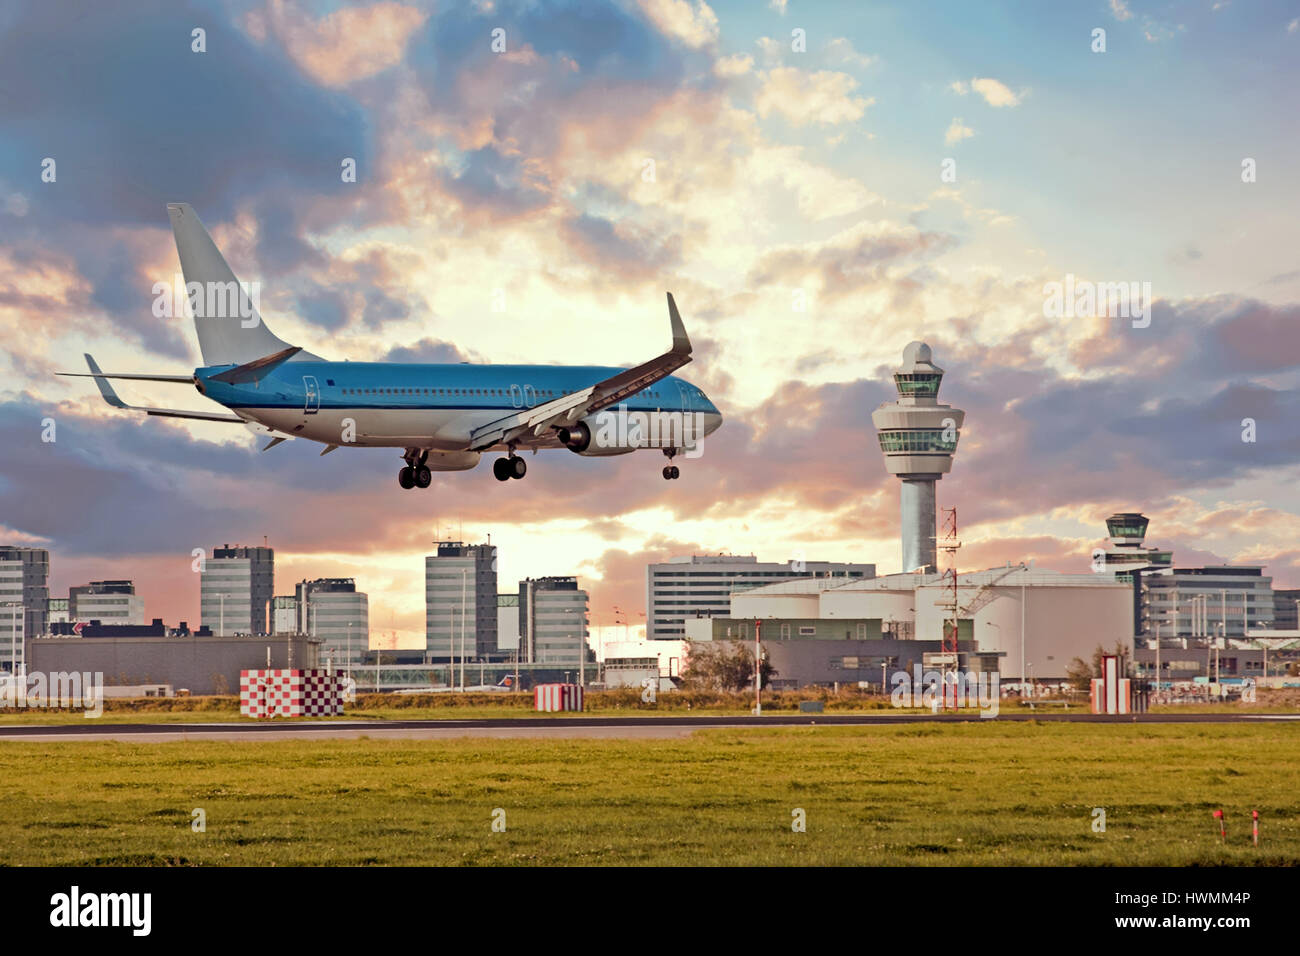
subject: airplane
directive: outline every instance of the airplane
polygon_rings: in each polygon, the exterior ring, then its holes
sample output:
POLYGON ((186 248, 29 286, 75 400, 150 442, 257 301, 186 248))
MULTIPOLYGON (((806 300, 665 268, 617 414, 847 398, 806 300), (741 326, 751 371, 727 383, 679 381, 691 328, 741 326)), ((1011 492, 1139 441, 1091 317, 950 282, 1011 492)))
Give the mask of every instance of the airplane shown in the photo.
POLYGON ((237 279, 194 210, 186 203, 167 204, 203 363, 190 374, 104 373, 90 354, 85 354, 90 373, 57 373, 94 379, 104 400, 112 407, 162 417, 243 424, 270 439, 263 452, 295 437, 325 444, 322 456, 342 447, 397 447, 405 463, 397 478, 402 489, 430 487, 433 471, 461 471, 475 468, 484 452, 505 452, 492 463, 497 480, 523 479, 528 467, 519 451, 563 448, 582 456, 622 455, 646 447, 660 449, 669 461, 661 473, 669 481, 681 476, 673 457, 699 448, 704 438, 721 426, 722 415, 701 389, 672 373, 692 360, 692 348, 671 292, 667 296, 673 346, 664 354, 629 369, 595 366, 455 364, 331 361, 281 340, 263 322, 253 299, 237 279), (109 379, 186 383, 225 408, 223 412, 135 406, 120 400, 109 379))

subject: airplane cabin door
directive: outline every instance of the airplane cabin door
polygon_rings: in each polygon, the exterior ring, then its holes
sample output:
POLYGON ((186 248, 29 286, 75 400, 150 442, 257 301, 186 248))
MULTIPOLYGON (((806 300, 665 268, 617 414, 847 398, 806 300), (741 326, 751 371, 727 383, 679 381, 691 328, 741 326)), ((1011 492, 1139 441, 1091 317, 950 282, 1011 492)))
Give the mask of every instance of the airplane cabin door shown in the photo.
POLYGON ((304 412, 307 414, 314 414, 318 412, 320 398, 317 380, 314 376, 303 376, 304 390, 305 399, 304 402, 304 412))
POLYGON ((522 393, 520 387, 513 383, 510 387, 510 394, 512 406, 519 409, 522 405, 522 393))

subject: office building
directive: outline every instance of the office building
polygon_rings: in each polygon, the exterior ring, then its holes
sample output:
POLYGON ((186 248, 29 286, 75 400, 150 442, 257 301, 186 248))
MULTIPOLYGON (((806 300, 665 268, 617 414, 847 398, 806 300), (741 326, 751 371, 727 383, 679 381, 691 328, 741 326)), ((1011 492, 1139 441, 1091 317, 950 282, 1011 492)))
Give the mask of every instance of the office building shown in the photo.
POLYGON ((1274 605, 1273 628, 1279 630, 1295 630, 1300 629, 1300 589, 1278 589, 1273 589, 1274 605))
POLYGON ((139 625, 145 622, 144 599, 136 594, 133 582, 129 580, 92 581, 86 585, 70 587, 67 608, 67 619, 73 622, 84 622, 99 621, 105 624, 118 624, 139 625))
POLYGON ((491 544, 468 545, 458 541, 437 542, 437 553, 425 558, 426 622, 426 654, 431 663, 485 657, 497 649, 497 624, 498 610, 496 550, 491 544))
POLYGON ((685 634, 684 622, 690 618, 725 616, 730 612, 731 595, 735 591, 798 578, 827 578, 841 581, 875 578, 875 565, 833 562, 794 560, 786 563, 760 562, 753 556, 723 555, 693 555, 647 565, 647 639, 682 639, 685 634))
POLYGON ((354 578, 331 578, 300 582, 295 589, 295 601, 299 615, 298 633, 304 633, 321 641, 322 659, 338 664, 360 662, 369 648, 368 595, 356 590, 354 578))
POLYGON ((586 591, 579 588, 576 577, 556 576, 520 581, 518 618, 523 661, 557 667, 572 668, 578 678, 578 671, 586 669, 588 659, 588 596, 586 591))
POLYGON ((269 547, 231 546, 227 544, 213 550, 212 555, 205 560, 201 573, 200 622, 218 636, 267 634, 269 625, 268 614, 273 596, 274 570, 274 550, 269 547))
POLYGON ((887 471, 900 479, 902 572, 937 570, 936 545, 936 483, 950 470, 964 420, 964 411, 936 402, 944 371, 932 362, 931 349, 927 344, 913 341, 904 348, 902 366, 893 374, 898 401, 880 405, 872 415, 887 471))
POLYGON ((273 597, 272 610, 272 626, 274 635, 284 634, 301 633, 298 599, 296 595, 281 595, 273 597))
POLYGON ((1247 631, 1273 629, 1275 602, 1270 577, 1263 574, 1263 566, 1224 565, 1198 568, 1176 568, 1161 574, 1143 576, 1145 618, 1141 636, 1155 639, 1158 627, 1160 638, 1184 638, 1206 640, 1244 638, 1247 631))
POLYGON ((498 594, 498 619, 497 648, 498 652, 510 652, 515 651, 519 648, 520 636, 519 594, 498 594))
POLYGON ((17 546, 0 546, 0 661, 6 669, 13 670, 16 661, 21 662, 23 640, 46 632, 48 625, 48 603, 49 553, 46 549, 17 546))
POLYGON ((69 621, 69 599, 50 597, 47 602, 47 629, 59 623, 65 623, 69 621))

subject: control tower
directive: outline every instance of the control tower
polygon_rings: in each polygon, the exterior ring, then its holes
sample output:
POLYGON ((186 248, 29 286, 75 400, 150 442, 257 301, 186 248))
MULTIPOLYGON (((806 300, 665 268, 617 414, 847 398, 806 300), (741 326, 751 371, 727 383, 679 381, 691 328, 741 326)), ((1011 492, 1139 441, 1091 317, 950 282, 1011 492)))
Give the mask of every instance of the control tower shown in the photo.
POLYGON ((937 570, 936 539, 936 482, 950 470, 965 412, 937 402, 937 395, 944 372, 932 362, 931 349, 926 343, 913 341, 904 348, 902 366, 893 374, 899 397, 897 401, 881 405, 872 416, 888 471, 901 481, 901 527, 903 572, 937 570))

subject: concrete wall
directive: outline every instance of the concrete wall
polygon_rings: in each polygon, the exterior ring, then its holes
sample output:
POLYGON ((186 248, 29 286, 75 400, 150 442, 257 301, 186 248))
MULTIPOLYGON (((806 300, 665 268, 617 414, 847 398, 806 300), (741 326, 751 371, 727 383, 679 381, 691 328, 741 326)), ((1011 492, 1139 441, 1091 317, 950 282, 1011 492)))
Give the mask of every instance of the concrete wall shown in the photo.
POLYGON ((271 650, 271 668, 313 668, 319 666, 319 644, 304 637, 243 638, 189 637, 101 638, 42 638, 27 641, 27 670, 46 672, 63 671, 102 672, 105 685, 132 684, 170 684, 175 688, 188 688, 193 695, 238 694, 240 670, 267 668, 267 648, 271 650))
POLYGON ((777 673, 772 681, 777 689, 813 685, 829 686, 836 683, 856 686, 860 680, 879 686, 882 676, 881 662, 888 659, 888 675, 900 669, 911 670, 913 665, 922 663, 922 654, 940 651, 940 642, 897 640, 828 640, 805 639, 784 641, 763 640, 763 648, 777 673), (858 666, 853 668, 844 667, 845 657, 856 657, 858 666))

